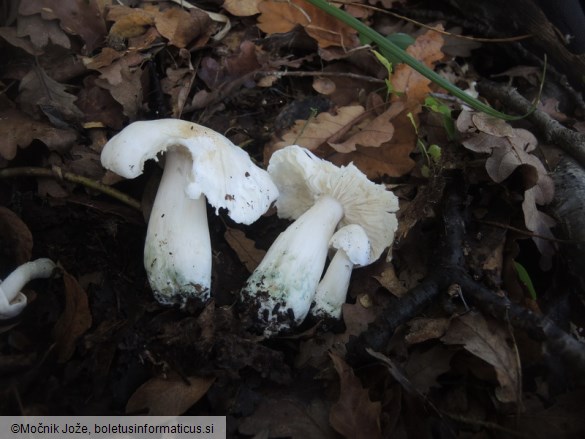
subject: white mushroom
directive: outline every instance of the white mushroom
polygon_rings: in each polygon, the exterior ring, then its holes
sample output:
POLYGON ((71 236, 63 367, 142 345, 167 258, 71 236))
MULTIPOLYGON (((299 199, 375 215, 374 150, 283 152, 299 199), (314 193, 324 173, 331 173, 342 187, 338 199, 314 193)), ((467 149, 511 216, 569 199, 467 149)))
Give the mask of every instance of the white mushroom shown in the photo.
POLYGON ((356 224, 351 224, 338 230, 330 240, 329 246, 337 250, 316 290, 315 296, 311 310, 311 314, 320 319, 337 319, 341 317, 342 306, 345 301, 352 271, 355 265, 360 266, 365 266, 373 263, 370 241, 364 229, 356 224))
POLYGON ((47 278, 52 275, 56 267, 55 263, 51 260, 47 258, 41 258, 34 261, 25 263, 16 268, 5 280, 0 283, 0 320, 8 319, 16 316, 21 313, 27 303, 27 298, 21 291, 26 284, 35 279, 42 278, 47 278))
POLYGON ((385 248, 391 245, 397 225, 395 213, 398 209, 398 199, 383 186, 372 182, 352 164, 341 168, 317 157, 309 151, 296 145, 292 145, 276 152, 271 157, 268 170, 281 193, 276 203, 279 217, 297 219, 274 242, 259 265, 250 277, 242 291, 242 308, 250 314, 255 327, 262 330, 266 336, 291 329, 303 321, 309 310, 326 261, 329 241, 338 226, 357 224, 364 229, 371 241, 371 259, 377 259, 385 248))
POLYGON ((159 153, 166 152, 164 171, 150 216, 145 243, 144 262, 149 282, 156 298, 162 304, 185 304, 189 297, 204 301, 210 297, 212 257, 206 210, 206 198, 217 211, 221 208, 227 209, 230 217, 238 223, 251 224, 265 212, 278 195, 278 191, 267 172, 256 166, 245 151, 235 145, 228 139, 211 129, 186 121, 174 119, 133 122, 110 140, 103 149, 101 159, 103 166, 126 178, 135 178, 141 174, 146 160, 157 157, 159 153))

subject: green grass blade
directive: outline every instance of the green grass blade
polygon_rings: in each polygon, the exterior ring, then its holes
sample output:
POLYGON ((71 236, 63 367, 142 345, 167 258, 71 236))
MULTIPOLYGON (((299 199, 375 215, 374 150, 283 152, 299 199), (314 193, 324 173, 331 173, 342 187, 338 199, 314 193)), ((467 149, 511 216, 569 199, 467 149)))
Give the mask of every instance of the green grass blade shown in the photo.
POLYGON ((475 110, 483 112, 491 116, 505 120, 518 120, 525 117, 534 111, 534 108, 526 114, 521 116, 514 116, 503 113, 489 106, 467 94, 444 78, 410 55, 370 27, 365 25, 357 19, 344 11, 330 4, 324 0, 305 0, 309 3, 315 6, 353 28, 366 38, 376 43, 381 49, 390 54, 395 58, 406 64, 464 102, 475 110))

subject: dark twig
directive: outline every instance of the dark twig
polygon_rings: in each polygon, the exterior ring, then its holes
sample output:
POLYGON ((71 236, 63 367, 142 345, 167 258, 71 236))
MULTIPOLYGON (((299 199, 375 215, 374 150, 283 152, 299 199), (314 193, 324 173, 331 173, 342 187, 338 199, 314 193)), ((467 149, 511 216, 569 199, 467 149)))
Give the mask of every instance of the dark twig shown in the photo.
POLYGON ((585 366, 585 346, 548 319, 535 314, 526 308, 510 301, 507 296, 493 291, 473 279, 465 269, 465 260, 463 252, 465 229, 464 200, 465 192, 461 177, 457 177, 447 186, 443 203, 442 222, 443 226, 437 253, 433 260, 440 261, 423 280, 420 284, 396 302, 392 303, 368 329, 357 338, 353 338, 348 344, 348 359, 359 362, 366 358, 364 351, 368 347, 376 351, 384 351, 392 335, 398 326, 418 315, 452 285, 458 285, 471 305, 499 320, 509 322, 513 327, 525 330, 532 338, 546 343, 549 349, 567 359, 574 360, 577 365, 585 366))

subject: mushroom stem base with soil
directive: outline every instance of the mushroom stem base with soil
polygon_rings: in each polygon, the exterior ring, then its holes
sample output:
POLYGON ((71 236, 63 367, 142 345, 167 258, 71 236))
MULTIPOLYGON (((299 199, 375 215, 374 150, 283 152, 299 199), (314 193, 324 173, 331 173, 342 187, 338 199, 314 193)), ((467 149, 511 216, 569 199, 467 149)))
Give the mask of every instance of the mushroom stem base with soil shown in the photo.
POLYGON ((192 200, 184 191, 188 183, 187 175, 192 166, 192 158, 179 149, 167 151, 166 161, 163 174, 150 216, 145 243, 144 260, 149 282, 156 298, 161 304, 185 304, 189 297, 204 301, 210 297, 211 275, 211 247, 208 227, 205 195, 192 200))
POLYGON ((342 205, 332 197, 322 196, 311 208, 304 213, 276 239, 259 265, 249 279, 242 291, 243 307, 255 323, 256 327, 262 328, 267 336, 294 327, 304 320, 307 315, 326 261, 329 241, 344 213, 342 205))

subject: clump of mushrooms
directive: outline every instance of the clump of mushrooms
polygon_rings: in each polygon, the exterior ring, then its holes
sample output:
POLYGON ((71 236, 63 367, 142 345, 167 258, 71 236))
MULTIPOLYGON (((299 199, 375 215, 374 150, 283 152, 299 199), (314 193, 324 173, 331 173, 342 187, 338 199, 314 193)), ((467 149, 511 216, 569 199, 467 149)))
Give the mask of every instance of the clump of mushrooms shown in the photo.
POLYGON ((251 317, 252 327, 268 336, 294 328, 304 320, 308 313, 326 262, 329 242, 337 228, 355 224, 364 230, 370 242, 368 261, 377 260, 385 248, 391 245, 397 225, 395 213, 398 209, 398 201, 394 194, 381 185, 372 182, 352 164, 341 168, 319 158, 309 151, 296 145, 291 145, 274 153, 269 161, 268 171, 280 192, 276 205, 279 218, 296 219, 273 243, 241 292, 242 310, 251 317))
POLYGON ((206 199, 217 211, 221 208, 227 209, 230 217, 238 223, 251 224, 265 212, 278 195, 278 191, 267 172, 254 164, 247 153, 222 135, 210 129, 191 122, 173 119, 135 122, 126 127, 106 144, 101 155, 101 162, 104 167, 126 178, 134 178, 142 174, 145 161, 165 152, 165 163, 162 177, 150 215, 145 242, 144 261, 148 279, 156 299, 162 304, 185 304, 190 297, 204 302, 210 297, 212 256, 206 209, 206 199))
POLYGON ((36 260, 25 263, 16 268, 5 280, 0 283, 0 320, 10 319, 20 314, 27 304, 27 298, 21 291, 26 284, 35 279, 51 277, 57 267, 51 259, 45 258, 41 258, 36 260))

